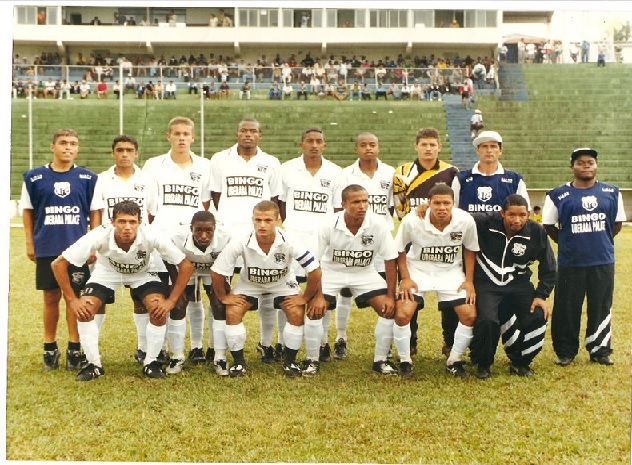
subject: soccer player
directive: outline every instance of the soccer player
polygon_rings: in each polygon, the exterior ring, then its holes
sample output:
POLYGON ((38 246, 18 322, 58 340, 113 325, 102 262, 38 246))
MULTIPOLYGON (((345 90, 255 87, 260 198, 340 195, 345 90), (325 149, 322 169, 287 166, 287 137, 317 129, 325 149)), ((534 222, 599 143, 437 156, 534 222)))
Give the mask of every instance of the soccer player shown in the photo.
MULTIPOLYGON (((325 136, 322 130, 310 126, 302 132, 300 146, 302 150, 302 155, 282 164, 281 169, 282 188, 279 202, 281 218, 284 222, 284 227, 295 239, 300 241, 309 251, 315 251, 318 245, 318 226, 323 223, 328 215, 334 214, 333 199, 342 175, 342 169, 332 162, 322 157, 326 147, 325 136)), ((313 332, 313 325, 308 324, 305 328, 306 357, 317 364, 322 357, 325 361, 331 358, 331 351, 324 334, 324 343, 313 332)), ((276 353, 282 350, 285 313, 278 311, 277 316, 279 342, 276 347, 276 353)), ((299 282, 305 281, 305 273, 296 262, 293 269, 299 282)), ((318 324, 323 324, 322 320, 318 320, 318 324)), ((325 319, 329 319, 328 311, 325 319)))
MULTIPOLYGON (((103 206, 101 212, 102 218, 111 222, 114 205, 124 200, 130 200, 136 202, 141 210, 141 224, 147 224, 147 213, 146 209, 148 193, 153 184, 148 182, 147 177, 135 163, 138 156, 138 142, 134 137, 127 135, 119 135, 112 141, 112 154, 115 164, 108 169, 99 174, 95 189, 95 198, 102 202, 103 206)), ((142 364, 146 353, 146 341, 145 332, 149 318, 147 311, 139 301, 133 300, 134 308, 134 320, 137 331, 138 344, 135 359, 138 363, 142 364)), ((97 312, 95 319, 100 326, 103 316, 97 312)))
POLYGON ((556 272, 555 258, 543 227, 529 219, 528 201, 520 194, 510 194, 504 201, 499 212, 473 215, 477 226, 479 246, 474 274, 477 314, 471 346, 471 361, 479 366, 474 376, 480 379, 487 379, 491 374, 490 367, 493 363, 502 327, 512 319, 516 320, 512 325, 517 330, 510 335, 506 331, 502 335, 503 345, 510 362, 510 373, 526 377, 534 375, 530 363, 542 349, 549 310, 546 300, 554 288, 556 272), (535 288, 531 281, 531 265, 538 260, 538 282, 535 288))
MULTIPOLYGON (((379 140, 374 134, 366 132, 356 135, 354 148, 358 158, 354 163, 343 169, 343 179, 335 195, 334 202, 336 212, 341 210, 341 192, 343 188, 351 184, 358 184, 367 190, 370 211, 384 218, 391 232, 394 228, 393 215, 394 211, 393 188, 393 182, 394 168, 386 164, 379 159, 379 140)), ((343 289, 337 299, 336 316, 336 327, 337 333, 334 346, 334 358, 339 359, 345 358, 347 354, 347 336, 346 331, 351 309, 351 295, 347 289, 343 289)), ((384 260, 380 257, 374 257, 374 264, 378 272, 384 277, 384 260)), ((328 325, 325 325, 325 332, 324 336, 326 339, 328 325)))
MULTIPOLYGON (((211 174, 210 190, 213 203, 217 211, 217 220, 235 236, 248 234, 253 225, 250 213, 256 204, 263 200, 270 200, 278 204, 278 198, 281 191, 281 164, 277 158, 262 151, 258 145, 261 138, 263 136, 259 122, 253 118, 245 118, 238 123, 236 135, 237 143, 231 147, 212 156, 210 164, 211 174)), ((265 363, 275 362, 274 349, 272 345, 272 336, 276 314, 270 296, 264 296, 259 306, 259 316, 261 332, 259 350, 265 363)))
POLYGON ((217 297, 226 307, 226 339, 233 358, 233 365, 229 370, 230 377, 238 377, 246 374, 246 363, 244 353, 246 334, 243 318, 247 311, 256 310, 263 294, 269 294, 273 296, 275 307, 282 309, 286 313, 287 323, 283 329, 284 334, 283 369, 285 375, 289 377, 301 377, 301 370, 295 361, 297 353, 302 343, 305 308, 312 298, 317 297, 307 313, 316 316, 324 314, 326 304, 320 292, 321 269, 318 262, 312 253, 299 243, 293 240, 278 226, 280 219, 279 209, 275 202, 264 200, 254 206, 252 218, 254 229, 250 233, 235 240, 231 240, 211 268, 211 273, 213 288, 217 297), (292 260, 297 260, 305 270, 307 274, 305 293, 301 294, 292 269, 292 260), (233 289, 226 293, 226 282, 232 275, 239 256, 243 261, 243 266, 233 289))
POLYGON ((94 320, 95 313, 104 304, 113 302, 116 289, 121 285, 129 285, 132 290, 132 299, 141 301, 148 310, 150 316, 147 328, 147 353, 144 361, 143 374, 150 378, 165 378, 157 358, 163 342, 166 329, 166 317, 183 291, 194 267, 169 239, 158 234, 153 230, 141 224, 141 209, 135 201, 118 202, 113 208, 111 224, 92 230, 64 251, 52 264, 52 269, 69 306, 78 320, 79 333, 86 353, 86 361, 77 376, 77 381, 90 381, 105 374, 101 361, 99 349, 99 326, 94 320), (171 290, 153 274, 149 273, 150 256, 156 249, 165 260, 178 265, 179 275, 171 290), (76 296, 70 283, 69 267, 82 265, 94 252, 97 258, 93 271, 81 297, 76 296))
MULTIPOLYGON (((425 128, 419 130, 416 136, 415 149, 417 153, 417 158, 396 168, 393 180, 393 189, 396 214, 400 220, 407 214, 418 206, 427 202, 429 190, 438 183, 451 184, 458 171, 456 167, 442 161, 438 157, 442 147, 441 141, 438 131, 433 128, 425 128)), ((441 311, 444 343, 442 351, 447 357, 452 344, 451 337, 455 332, 457 319, 453 310, 441 311)), ((411 355, 417 354, 417 311, 411 319, 411 355)))
MULTIPOLYGON (((170 150, 165 154, 148 159, 142 170, 152 181, 150 193, 154 194, 148 201, 147 209, 150 223, 162 233, 170 236, 183 226, 187 227, 194 213, 201 210, 208 210, 210 206, 210 161, 191 152, 191 146, 195 139, 194 121, 185 117, 174 117, 169 122, 166 137, 170 144, 170 150)), ((191 348, 189 355, 192 363, 201 363, 206 361, 202 347, 204 327, 204 309, 201 301, 195 301, 188 304, 187 311, 190 328, 190 338, 191 348)), ((179 339, 186 333, 186 320, 169 321, 167 333, 169 339, 179 339)), ((165 282, 168 278, 166 269, 160 260, 155 260, 156 271, 162 274, 162 278, 165 282)), ((179 359, 175 359, 170 364, 178 365, 179 359)), ((209 316, 209 326, 212 321, 209 316)))
POLYGON ((626 217, 621 194, 617 186, 596 181, 598 151, 590 148, 578 148, 572 152, 570 162, 574 180, 548 192, 543 207, 542 222, 551 239, 558 244, 558 275, 553 310, 551 332, 554 350, 557 355, 555 363, 560 366, 569 366, 579 351, 579 334, 583 300, 586 299, 587 324, 584 343, 592 362, 604 365, 612 365, 611 352, 611 308, 613 300, 615 263, 614 252, 614 238, 620 231, 626 217))
MULTIPOLYGON (((397 370, 387 359, 393 337, 393 320, 395 311, 396 265, 397 251, 390 231, 385 221, 377 215, 369 211, 368 196, 366 189, 355 183, 344 188, 341 195, 343 211, 338 212, 325 224, 319 228, 319 238, 318 255, 323 270, 322 291, 330 309, 336 308, 336 295, 344 288, 349 288, 358 308, 371 306, 378 315, 375 331, 375 342, 373 371, 385 375, 397 375, 397 370), (385 280, 375 269, 373 261, 377 255, 385 260, 385 280)), ((313 317, 305 323, 314 326, 322 332, 322 325, 317 324, 317 317, 313 317)), ((312 367, 307 366, 306 370, 318 371, 318 366, 312 367)))
MULTIPOLYGON (((212 290, 210 272, 211 267, 220 253, 226 246, 230 239, 228 233, 221 228, 217 228, 215 217, 211 212, 203 210, 195 213, 192 217, 190 227, 185 230, 179 231, 172 237, 172 241, 185 255, 194 266, 194 272, 186 287, 185 292, 186 299, 179 299, 175 307, 170 314, 170 320, 181 320, 185 317, 187 301, 191 303, 201 301, 199 284, 200 280, 210 303, 210 313, 209 318, 213 320, 213 326, 209 328, 208 345, 214 370, 220 376, 228 376, 226 357, 226 347, 225 329, 226 319, 224 305, 219 302, 212 290)), ((167 374, 176 374, 180 373, 184 364, 184 333, 172 340, 171 349, 173 356, 178 362, 168 368, 167 374)), ((177 270, 172 264, 167 264, 172 280, 176 280, 177 270)))
POLYGON ((454 341, 446 363, 446 372, 461 378, 467 377, 461 357, 468 347, 473 336, 473 326, 476 316, 474 280, 475 254, 479 250, 475 221, 470 215, 454 206, 454 194, 451 188, 445 184, 437 184, 429 192, 429 207, 423 220, 416 215, 406 215, 400 225, 395 239, 399 255, 398 266, 401 281, 399 287, 393 336, 400 360, 399 374, 403 377, 412 377, 412 360, 410 354, 410 320, 418 307, 423 308, 425 292, 436 291, 440 310, 453 308, 458 317, 459 323, 454 335, 454 341))
MULTIPOLYGON (((64 250, 87 232, 89 219, 90 228, 96 228, 101 222, 100 204, 93 194, 97 178, 96 174, 86 169, 76 166, 74 162, 79 152, 79 136, 73 129, 61 129, 54 133, 50 147, 53 157, 51 163, 28 171, 23 174, 23 183, 20 202, 26 240, 26 253, 28 258, 36 263, 36 288, 43 291, 44 359, 44 370, 54 370, 58 368, 60 355, 57 344, 57 326, 59 318, 59 305, 62 293, 50 267, 53 260, 64 250)), ((85 357, 81 350, 76 315, 66 303, 66 318, 68 329, 68 347, 66 353, 66 370, 78 370, 85 357)), ((87 263, 81 263, 70 270, 74 292, 78 294, 89 276, 87 263)))

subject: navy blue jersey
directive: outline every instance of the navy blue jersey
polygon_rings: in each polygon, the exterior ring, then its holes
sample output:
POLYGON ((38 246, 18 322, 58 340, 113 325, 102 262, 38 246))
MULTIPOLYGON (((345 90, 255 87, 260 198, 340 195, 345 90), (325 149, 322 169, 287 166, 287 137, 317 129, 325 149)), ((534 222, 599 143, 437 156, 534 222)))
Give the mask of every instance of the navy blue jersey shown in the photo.
POLYGON ((547 196, 550 201, 545 203, 546 217, 543 210, 543 223, 552 224, 550 219, 556 216, 559 230, 558 237, 558 262, 560 266, 575 267, 581 267, 611 264, 615 262, 613 229, 618 216, 620 205, 620 195, 618 187, 597 181, 590 189, 577 189, 568 184, 560 186, 548 192, 547 196), (557 210, 557 215, 549 209, 552 207, 557 210))
POLYGON ((471 169, 464 171, 458 172, 456 177, 460 185, 459 196, 457 200, 458 207, 470 213, 481 212, 500 211, 502 203, 509 195, 518 193, 526 196, 526 189, 519 189, 522 176, 512 171, 505 169, 503 173, 498 173, 487 176, 479 173, 474 173, 471 169))
POLYGON ((66 172, 57 172, 52 170, 47 166, 42 166, 23 173, 24 186, 29 196, 34 213, 34 227, 33 236, 35 257, 52 257, 60 255, 63 251, 87 232, 89 212, 97 179, 96 174, 84 168, 75 166, 66 172))

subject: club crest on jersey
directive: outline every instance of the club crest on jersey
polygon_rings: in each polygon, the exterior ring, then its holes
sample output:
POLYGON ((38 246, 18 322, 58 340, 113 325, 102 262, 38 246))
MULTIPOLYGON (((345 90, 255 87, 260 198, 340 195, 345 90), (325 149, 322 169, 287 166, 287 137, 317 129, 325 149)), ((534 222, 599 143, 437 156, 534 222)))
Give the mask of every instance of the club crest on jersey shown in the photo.
POLYGON ((477 196, 480 201, 485 202, 491 199, 492 197, 492 188, 488 186, 479 186, 477 189, 477 196))
POLYGON ((388 181, 383 180, 381 181, 380 182, 380 188, 383 190, 389 190, 391 183, 392 182, 388 181))
POLYGON ((525 254, 526 250, 526 245, 521 243, 515 243, 512 248, 512 251, 513 255, 518 256, 522 256, 525 254))
POLYGON ((321 187, 325 188, 329 188, 331 185, 331 181, 327 179, 320 179, 321 187))
POLYGON ((217 259, 218 255, 219 257, 220 252, 218 252, 212 251, 210 255, 213 260, 217 259))
POLYGON ((72 283, 78 285, 82 284, 84 282, 85 278, 85 273, 82 271, 75 271, 70 274, 70 278, 72 283))
POLYGON ((138 192, 143 192, 145 188, 146 187, 142 184, 135 184, 134 186, 134 190, 138 192))
POLYGON ((374 239, 373 235, 362 235, 361 238, 361 242, 363 246, 368 246, 373 244, 374 243, 374 239))
POLYGON ((202 174, 199 173, 191 172, 190 175, 191 180, 195 182, 199 181, 202 177, 202 174))
POLYGON ((288 288, 293 289, 299 289, 299 285, 298 282, 294 281, 287 281, 286 284, 288 288))
POLYGON ((257 165, 257 168, 258 172, 266 173, 268 169, 269 168, 265 165, 257 165))
POLYGON ((70 187, 70 183, 68 182, 55 182, 54 185, 54 194, 61 198, 64 198, 69 195, 71 190, 70 187))
POLYGON ((582 197, 582 206, 585 210, 589 211, 593 211, 594 210, 598 207, 598 202, 596 196, 584 196, 586 197, 582 197))
POLYGON ((275 263, 280 264, 281 264, 285 263, 286 259, 286 255, 283 253, 275 253, 274 255, 274 259, 275 263))
POLYGON ((145 251, 138 251, 136 255, 136 257, 138 260, 142 260, 146 258, 147 256, 147 252, 145 251))
POLYGON ((460 243, 462 240, 463 233, 461 232, 450 232, 449 238, 451 243, 460 243))

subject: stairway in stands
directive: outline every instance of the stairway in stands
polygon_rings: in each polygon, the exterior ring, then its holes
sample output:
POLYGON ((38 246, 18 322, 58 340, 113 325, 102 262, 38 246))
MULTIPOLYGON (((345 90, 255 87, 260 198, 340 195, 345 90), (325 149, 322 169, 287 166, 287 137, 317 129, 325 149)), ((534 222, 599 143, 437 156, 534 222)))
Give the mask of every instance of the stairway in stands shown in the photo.
POLYGON ((501 91, 500 101, 528 101, 529 97, 526 85, 524 79, 521 65, 513 63, 501 63, 498 71, 498 75, 501 91))
POLYGON ((473 111, 474 103, 468 111, 461 105, 461 96, 457 94, 448 94, 444 96, 443 102, 446 115, 447 139, 449 143, 452 157, 451 163, 461 170, 470 169, 476 162, 478 158, 472 144, 469 128, 469 124, 473 111))

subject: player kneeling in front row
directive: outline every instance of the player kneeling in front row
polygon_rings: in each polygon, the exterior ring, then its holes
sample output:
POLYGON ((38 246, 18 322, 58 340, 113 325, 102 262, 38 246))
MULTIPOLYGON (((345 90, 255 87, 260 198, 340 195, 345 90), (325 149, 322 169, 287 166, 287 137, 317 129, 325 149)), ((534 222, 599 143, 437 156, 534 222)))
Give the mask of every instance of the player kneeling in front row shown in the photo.
MULTIPOLYGON (((184 365, 185 335, 185 316, 192 303, 197 306, 202 306, 201 294, 199 286, 200 279, 210 303, 209 314, 209 347, 207 353, 216 373, 221 376, 228 376, 228 370, 226 365, 225 308, 212 291, 210 272, 211 267, 220 253, 226 246, 231 238, 226 231, 220 228, 216 228, 216 221, 214 216, 210 211, 202 210, 195 213, 191 219, 190 230, 178 231, 172 238, 173 242, 185 255, 194 266, 194 271, 184 293, 178 301, 175 308, 170 312, 170 322, 167 336, 172 354, 166 374, 177 374, 181 372, 184 365), (173 326, 180 330, 173 331, 173 326)), ((202 334, 195 347, 189 352, 189 361, 195 364, 207 361, 201 347, 202 334)), ((166 264, 173 283, 177 278, 177 270, 174 265, 166 264)))
POLYGON ((446 363, 446 372, 461 378, 467 377, 461 358, 471 342, 473 335, 473 326, 476 316, 475 302, 476 298, 473 281, 476 253, 479 249, 478 245, 476 225, 473 218, 466 212, 454 207, 454 192, 448 185, 441 183, 429 190, 429 206, 423 219, 414 214, 409 214, 403 218, 395 239, 399 254, 398 266, 401 279, 396 307, 395 325, 393 331, 395 344, 400 360, 399 374, 403 377, 412 377, 412 361, 410 351, 410 321, 418 306, 423 307, 424 292, 433 291, 437 293, 439 310, 444 311, 453 307, 459 320, 451 350, 446 363), (462 269, 465 261, 465 273, 462 269))
POLYGON ((80 338, 85 352, 87 361, 77 376, 77 381, 89 381, 105 374, 101 361, 99 349, 99 329, 93 317, 102 304, 113 302, 115 290, 122 285, 130 285, 133 300, 142 302, 149 314, 149 322, 147 326, 147 352, 144 362, 143 373, 149 378, 164 378, 164 374, 157 360, 166 332, 166 316, 174 307, 177 300, 184 290, 194 267, 181 251, 166 237, 157 236, 149 227, 140 224, 141 209, 134 201, 122 201, 113 206, 112 223, 92 230, 68 248, 52 264, 53 271, 68 305, 77 317, 80 338), (148 273, 151 252, 158 250, 163 259, 178 266, 178 277, 171 291, 156 277, 148 273), (91 276, 81 298, 76 298, 70 283, 68 265, 84 264, 92 253, 96 253, 96 262, 91 276))
MULTIPOLYGON (((395 308, 396 268, 397 251, 387 222, 381 216, 369 211, 368 194, 365 188, 357 184, 351 184, 343 189, 341 195, 341 205, 343 209, 319 228, 318 249, 323 271, 322 286, 324 297, 328 301, 330 310, 336 307, 336 295, 344 288, 348 288, 355 299, 356 305, 360 308, 371 306, 379 316, 374 332, 375 338, 374 361, 372 368, 375 372, 386 375, 397 375, 397 370, 387 359, 393 337, 393 320, 395 308), (384 261, 386 281, 377 271, 374 265, 375 257, 382 257, 384 261)), ((318 355, 318 350, 323 333, 322 316, 309 316, 305 327, 306 353, 318 355)), ((318 360, 315 358, 306 362, 305 374, 315 374, 318 370, 318 360)))
POLYGON ((321 270, 318 262, 312 253, 288 237, 284 231, 279 228, 280 216, 278 206, 273 201, 261 201, 254 207, 252 220, 255 229, 241 238, 231 240, 215 262, 211 269, 213 289, 217 297, 226 307, 226 326, 225 331, 227 343, 233 357, 233 365, 229 370, 229 376, 234 377, 246 375, 246 364, 244 353, 246 334, 243 318, 248 310, 257 310, 263 294, 272 294, 275 308, 282 309, 288 319, 283 331, 283 335, 285 346, 283 350, 283 371, 287 377, 296 377, 302 374, 295 360, 303 338, 303 329, 306 305, 311 306, 307 313, 324 315, 326 304, 320 293, 321 270), (292 269, 292 260, 297 260, 307 273, 305 292, 301 296, 299 287, 292 269), (232 275, 239 256, 243 258, 243 265, 234 288, 227 293, 225 284, 232 275))

